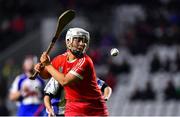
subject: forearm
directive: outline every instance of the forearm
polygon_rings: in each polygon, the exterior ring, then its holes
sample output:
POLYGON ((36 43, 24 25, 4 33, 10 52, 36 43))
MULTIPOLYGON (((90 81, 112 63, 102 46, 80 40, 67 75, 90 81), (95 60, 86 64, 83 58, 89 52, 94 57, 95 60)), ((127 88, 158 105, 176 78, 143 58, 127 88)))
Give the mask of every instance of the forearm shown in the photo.
POLYGON ((51 65, 48 65, 45 67, 46 69, 55 80, 57 80, 63 87, 66 83, 65 76, 63 73, 61 73, 58 71, 50 64, 51 65))
POLYGON ((14 92, 9 94, 9 98, 11 101, 15 101, 19 100, 20 96, 21 98, 21 93, 19 92, 14 92))
POLYGON ((112 91, 112 90, 109 86, 105 88, 104 91, 104 98, 108 100, 110 98, 112 91))
POLYGON ((44 97, 44 102, 46 109, 49 109, 47 110, 51 109, 51 106, 50 97, 46 95, 44 97))
POLYGON ((43 71, 39 72, 39 75, 45 79, 47 79, 51 77, 51 74, 48 73, 47 70, 43 69, 45 70, 41 70, 43 71))
POLYGON ((45 68, 43 64, 42 66, 42 63, 39 63, 34 66, 34 70, 38 72, 38 73, 43 79, 47 79, 51 77, 51 76, 45 68))

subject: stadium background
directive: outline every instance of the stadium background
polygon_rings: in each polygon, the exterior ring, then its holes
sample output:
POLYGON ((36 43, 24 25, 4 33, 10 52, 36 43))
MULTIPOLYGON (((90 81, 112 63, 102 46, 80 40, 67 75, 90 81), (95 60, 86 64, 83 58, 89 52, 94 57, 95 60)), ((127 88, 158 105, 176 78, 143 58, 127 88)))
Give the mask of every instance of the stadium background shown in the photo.
POLYGON ((151 0, 147 1, 139 0, 113 0, 109 1, 99 0, 41 0, 35 1, 31 0, 0 0, 0 75, 0 115, 15 115, 16 106, 7 99, 8 90, 16 75, 22 72, 21 67, 23 57, 29 54, 33 54, 39 56, 45 48, 46 48, 52 37, 55 29, 57 18, 62 12, 68 9, 73 9, 76 11, 77 15, 71 24, 66 28, 51 54, 51 57, 65 50, 64 39, 65 32, 67 28, 76 26, 84 28, 90 32, 91 37, 90 48, 88 52, 94 61, 98 76, 104 80, 112 87, 113 91, 111 99, 107 102, 109 107, 110 115, 129 116, 133 115, 136 116, 142 115, 146 116, 151 115, 163 116, 167 115, 171 116, 176 115, 180 115, 180 51, 180 38, 180 0, 151 0), (111 57, 109 52, 112 47, 115 47, 119 49, 120 53, 117 57, 111 57))

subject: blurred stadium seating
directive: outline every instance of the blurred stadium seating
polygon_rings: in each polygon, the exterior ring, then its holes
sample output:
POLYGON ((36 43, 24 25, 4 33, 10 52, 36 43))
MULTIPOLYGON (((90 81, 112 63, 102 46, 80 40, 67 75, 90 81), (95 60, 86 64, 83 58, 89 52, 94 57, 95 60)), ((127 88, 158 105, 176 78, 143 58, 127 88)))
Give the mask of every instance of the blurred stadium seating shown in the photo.
MULTIPOLYGON (((174 93, 178 93, 178 89, 180 85, 180 72, 175 70, 176 71, 172 71, 172 69, 168 72, 162 69, 162 71, 156 71, 154 74, 149 71, 150 65, 151 67, 150 63, 153 57, 149 57, 149 54, 156 53, 158 53, 160 61, 164 61, 160 59, 160 58, 165 59, 172 58, 176 59, 176 54, 168 54, 170 49, 171 53, 178 52, 179 52, 179 48, 173 47, 168 47, 156 46, 158 47, 154 47, 153 46, 154 50, 149 50, 146 55, 142 56, 130 56, 129 61, 131 64, 133 68, 131 73, 127 75, 119 75, 119 80, 123 77, 126 77, 123 79, 128 79, 128 83, 121 83, 121 80, 119 82, 116 88, 117 89, 113 91, 113 95, 110 101, 109 102, 109 106, 113 109, 109 109, 111 110, 111 115, 118 116, 116 115, 123 116, 174 116, 178 116, 180 112, 176 110, 180 107, 179 99, 177 96, 174 98, 165 99, 165 95, 164 91, 167 86, 168 81, 171 80, 173 83, 175 87, 176 92, 174 93), (145 87, 146 83, 150 80, 152 83, 153 87, 152 87, 155 92, 156 96, 156 98, 152 100, 148 100, 141 97, 138 98, 140 99, 132 100, 131 102, 130 98, 134 91, 138 88, 139 90, 143 90, 146 86, 145 87), (173 50, 172 48, 176 48, 176 49, 173 50), (164 54, 162 54, 163 52, 164 50, 164 54)), ((143 96, 142 92, 140 96, 143 96)), ((122 55, 118 57, 123 57, 122 55)))

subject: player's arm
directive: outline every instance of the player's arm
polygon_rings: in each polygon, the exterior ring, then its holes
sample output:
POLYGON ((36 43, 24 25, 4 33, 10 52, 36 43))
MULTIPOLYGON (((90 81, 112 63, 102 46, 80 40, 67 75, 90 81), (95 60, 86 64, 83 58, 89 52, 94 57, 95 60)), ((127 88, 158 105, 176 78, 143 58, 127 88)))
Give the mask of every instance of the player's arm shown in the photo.
POLYGON ((10 92, 9 95, 9 99, 12 101, 18 101, 21 97, 21 93, 18 91, 14 92, 10 92))
POLYGON ((52 110, 51 99, 51 97, 50 96, 45 94, 44 98, 44 102, 45 106, 48 111, 51 110, 52 110))
POLYGON ((54 68, 49 61, 50 61, 49 58, 49 56, 45 53, 43 53, 40 59, 40 60, 43 64, 45 67, 45 68, 49 73, 49 75, 50 73, 52 77, 56 80, 63 86, 68 85, 73 82, 80 80, 82 78, 80 78, 76 75, 75 75, 70 72, 69 71, 66 75, 62 73, 61 73, 54 68))
POLYGON ((48 113, 53 112, 52 105, 51 104, 51 100, 54 95, 52 94, 57 91, 53 89, 55 89, 53 85, 54 83, 52 81, 53 78, 50 79, 50 80, 46 85, 44 89, 44 103, 46 108, 48 112, 48 113))
POLYGON ((47 110, 49 116, 51 116, 55 115, 54 112, 53 108, 52 110, 51 100, 54 96, 54 94, 55 96, 57 92, 59 87, 59 83, 55 80, 54 80, 52 77, 46 85, 44 89, 45 96, 44 97, 44 103, 47 110))
POLYGON ((20 76, 16 77, 13 83, 12 84, 11 88, 9 92, 8 98, 12 101, 17 101, 21 98, 22 98, 20 91, 18 90, 18 86, 19 78, 18 77, 20 76))
POLYGON ((42 67, 42 64, 41 66, 39 62, 38 64, 36 64, 34 68, 39 74, 43 79, 49 79, 51 76, 45 68, 46 67, 42 67))
POLYGON ((112 91, 111 87, 108 86, 104 88, 104 97, 105 101, 109 100, 110 97, 112 93, 112 91))
POLYGON ((54 116, 55 114, 54 115, 54 110, 52 108, 51 101, 51 97, 49 95, 45 95, 44 98, 44 104, 47 110, 48 114, 48 116, 54 116))
POLYGON ((104 96, 105 101, 109 100, 109 98, 110 98, 112 93, 112 89, 107 83, 102 80, 98 78, 97 77, 97 82, 99 87, 103 93, 103 98, 104 96))
POLYGON ((32 92, 30 91, 29 90, 27 86, 25 86, 20 90, 21 89, 15 90, 11 90, 9 94, 9 99, 13 101, 19 101, 23 99, 24 98, 29 97, 27 96, 31 95, 32 92))
POLYGON ((70 84, 72 82, 74 82, 79 80, 81 79, 77 78, 78 77, 70 73, 67 73, 66 75, 62 73, 61 73, 54 68, 51 64, 48 65, 46 65, 46 68, 51 75, 52 75, 55 80, 56 80, 63 86, 70 84))

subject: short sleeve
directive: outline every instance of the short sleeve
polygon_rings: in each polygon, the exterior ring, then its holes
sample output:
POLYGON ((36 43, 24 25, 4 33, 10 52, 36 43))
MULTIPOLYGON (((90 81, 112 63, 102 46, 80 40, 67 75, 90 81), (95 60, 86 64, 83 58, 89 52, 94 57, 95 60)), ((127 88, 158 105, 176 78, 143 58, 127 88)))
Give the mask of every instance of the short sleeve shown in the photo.
POLYGON ((54 58, 53 59, 51 62, 51 63, 55 69, 58 69, 58 59, 59 57, 58 56, 54 58))
POLYGON ((46 85, 44 89, 44 92, 47 94, 57 95, 56 94, 59 88, 59 84, 58 81, 57 81, 53 78, 50 79, 50 80, 46 85))
POLYGON ((99 88, 101 89, 102 87, 105 83, 104 81, 98 78, 97 79, 97 83, 99 88))
POLYGON ((20 76, 17 76, 13 82, 10 88, 10 92, 14 92, 19 91, 18 86, 20 78, 20 76))

